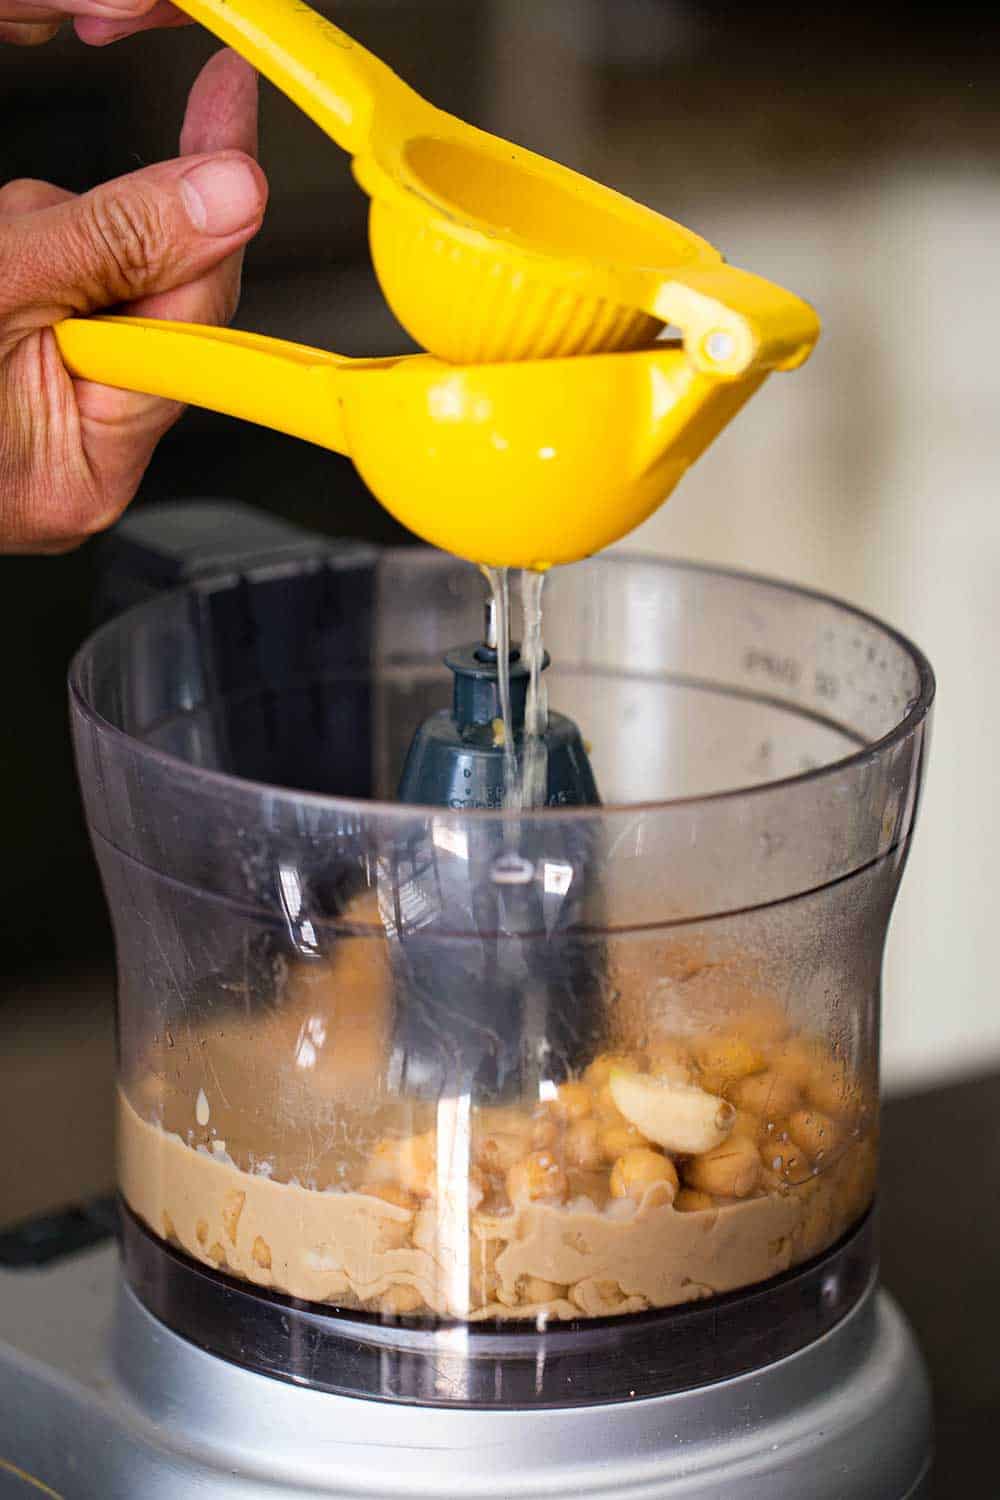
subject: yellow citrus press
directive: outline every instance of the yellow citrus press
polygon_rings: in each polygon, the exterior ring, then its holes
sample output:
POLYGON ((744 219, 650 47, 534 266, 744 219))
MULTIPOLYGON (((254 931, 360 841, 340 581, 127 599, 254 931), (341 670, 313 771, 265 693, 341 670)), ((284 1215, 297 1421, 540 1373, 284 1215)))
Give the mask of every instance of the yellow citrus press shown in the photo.
POLYGON ((464 123, 426 102, 367 50, 300 0, 177 0, 180 7, 253 63, 352 157, 355 177, 370 198, 370 244, 377 277, 397 318, 421 347, 456 364, 557 357, 646 346, 668 324, 682 330, 688 356, 704 372, 735 376, 755 369, 792 368, 806 357, 818 334, 817 319, 806 303, 755 275, 730 267, 709 243, 661 215, 560 165, 464 123))
POLYGON ((387 360, 356 360, 247 333, 126 318, 67 320, 55 330, 67 367, 77 376, 190 403, 259 423, 349 455, 378 499, 420 538, 475 563, 540 569, 581 559, 619 540, 653 512, 696 458, 773 370, 798 366, 812 350, 820 325, 807 303, 754 275, 732 269, 706 241, 625 197, 430 107, 376 58, 299 0, 179 0, 183 8, 257 65, 354 157, 354 173, 371 198, 370 232, 374 263, 387 297, 404 326, 432 353, 387 360), (653 341, 668 322, 681 339, 653 341))
POLYGON ((427 542, 477 563, 538 569, 582 559, 620 539, 654 511, 692 463, 764 380, 763 371, 730 381, 696 370, 679 343, 662 342, 644 351, 489 365, 451 366, 427 354, 363 361, 241 331, 122 316, 64 320, 54 331, 71 374, 197 405, 264 425, 348 455, 385 508, 427 542))

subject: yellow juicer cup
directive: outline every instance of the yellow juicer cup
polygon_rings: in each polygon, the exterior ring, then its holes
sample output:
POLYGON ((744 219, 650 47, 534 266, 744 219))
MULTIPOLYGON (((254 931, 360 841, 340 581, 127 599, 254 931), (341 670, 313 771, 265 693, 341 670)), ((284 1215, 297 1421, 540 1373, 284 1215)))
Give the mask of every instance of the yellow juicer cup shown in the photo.
POLYGON ((378 499, 396 518, 428 543, 477 563, 538 569, 582 559, 623 537, 656 509, 693 462, 766 377, 760 371, 740 380, 724 380, 695 369, 680 345, 663 342, 646 351, 496 365, 450 366, 426 354, 379 360, 357 360, 245 332, 125 317, 64 320, 54 331, 71 374, 241 417, 348 455, 378 499))
POLYGON ((371 199, 370 240, 374 265, 386 299, 415 342, 439 357, 460 365, 558 357, 647 346, 665 324, 682 329, 687 355, 704 373, 737 376, 756 370, 794 367, 807 357, 819 333, 818 320, 805 302, 755 275, 729 267, 715 247, 669 219, 575 172, 458 120, 426 102, 373 55, 300 0, 177 0, 181 8, 246 57, 354 158, 354 176, 371 199))

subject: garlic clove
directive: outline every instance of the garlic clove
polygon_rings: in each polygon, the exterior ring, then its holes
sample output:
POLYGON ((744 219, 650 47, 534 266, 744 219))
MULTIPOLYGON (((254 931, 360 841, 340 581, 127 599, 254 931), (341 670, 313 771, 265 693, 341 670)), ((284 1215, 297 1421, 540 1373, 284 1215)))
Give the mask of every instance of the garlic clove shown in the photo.
POLYGON ((693 1155, 704 1153, 723 1143, 731 1133, 737 1113, 732 1104, 695 1086, 616 1068, 609 1078, 611 1094, 620 1113, 649 1140, 672 1152, 693 1155))

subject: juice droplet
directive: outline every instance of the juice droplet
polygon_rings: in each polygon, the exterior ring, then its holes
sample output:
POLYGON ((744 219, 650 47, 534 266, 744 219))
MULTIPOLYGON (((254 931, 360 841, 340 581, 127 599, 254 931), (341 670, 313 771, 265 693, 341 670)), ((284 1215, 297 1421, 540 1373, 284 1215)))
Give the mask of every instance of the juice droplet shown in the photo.
POLYGON ((520 806, 529 810, 545 806, 547 800, 548 758, 545 738, 548 726, 548 705, 547 692, 542 676, 544 649, 542 634, 542 597, 546 574, 524 570, 521 575, 522 610, 524 623, 522 648, 523 658, 529 670, 529 681, 525 712, 525 725, 520 806))
POLYGON ((493 724, 493 743, 498 748, 503 747, 502 807, 511 812, 527 811, 546 806, 548 786, 548 760, 546 742, 548 723, 547 693, 542 677, 544 654, 542 631, 542 597, 546 573, 528 568, 521 571, 521 595, 523 622, 522 659, 529 673, 521 760, 518 764, 512 721, 510 681, 510 653, 511 645, 509 569, 483 566, 481 570, 489 582, 493 597, 496 624, 498 688, 501 716, 493 724))
MULTIPOLYGON (((505 568, 483 567, 483 571, 492 589, 497 630, 497 673, 503 737, 503 803, 505 807, 515 805, 519 792, 519 780, 513 732, 510 687, 510 613, 509 570, 505 568)), ((499 737, 494 730, 495 743, 499 737)))

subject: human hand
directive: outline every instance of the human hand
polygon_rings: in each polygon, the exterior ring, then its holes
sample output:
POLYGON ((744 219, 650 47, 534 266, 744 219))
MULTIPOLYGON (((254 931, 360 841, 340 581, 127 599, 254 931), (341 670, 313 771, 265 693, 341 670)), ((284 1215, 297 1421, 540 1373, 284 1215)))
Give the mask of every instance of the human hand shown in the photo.
POLYGON ((113 524, 133 497, 157 443, 182 413, 180 405, 71 378, 61 360, 51 326, 63 318, 113 307, 137 315, 211 324, 227 323, 237 306, 243 246, 260 228, 267 195, 266 179, 256 162, 257 80, 254 71, 233 52, 221 51, 209 61, 191 91, 181 138, 181 158, 144 169, 78 196, 46 183, 19 179, 0 189, 0 552, 62 552, 113 524))
POLYGON ((73 16, 76 31, 81 40, 92 45, 103 45, 140 31, 158 27, 174 27, 190 24, 190 20, 167 0, 0 0, 0 41, 27 46, 37 45, 52 39, 66 18, 73 16))

